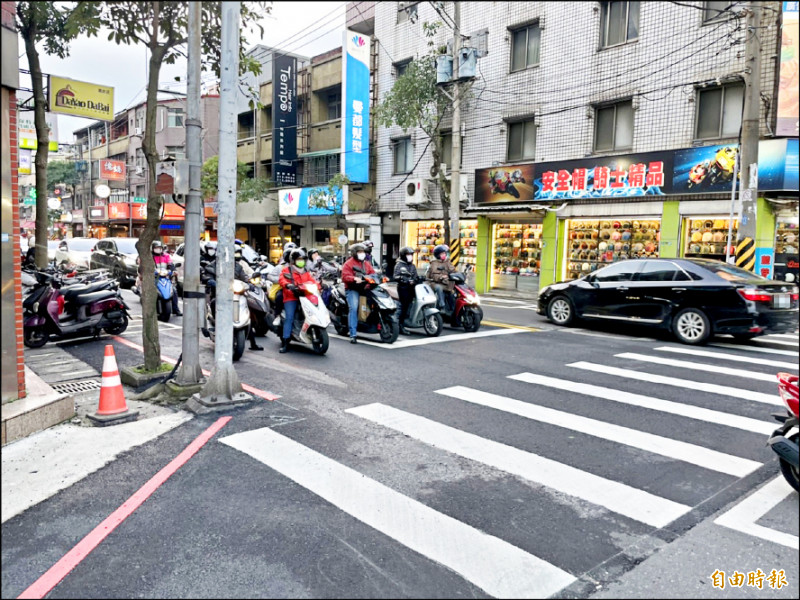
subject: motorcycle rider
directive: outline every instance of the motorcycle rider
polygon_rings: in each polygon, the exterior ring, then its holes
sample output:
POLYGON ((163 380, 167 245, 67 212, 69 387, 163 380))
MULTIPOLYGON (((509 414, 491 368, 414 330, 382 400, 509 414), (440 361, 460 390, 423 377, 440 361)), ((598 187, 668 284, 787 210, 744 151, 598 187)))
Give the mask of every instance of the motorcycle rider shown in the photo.
POLYGON ((393 280, 397 282, 397 290, 400 303, 400 333, 408 336, 408 332, 404 327, 405 320, 408 316, 409 309, 414 297, 414 292, 417 276, 418 276, 416 267, 413 263, 413 257, 415 250, 408 246, 401 248, 398 260, 394 266, 393 280))
POLYGON ((318 282, 321 280, 323 275, 329 273, 338 273, 339 267, 334 263, 328 262, 324 260, 316 248, 311 248, 308 252, 308 256, 309 260, 307 264, 307 269, 318 282))
POLYGON ((289 264, 291 252, 298 248, 295 243, 290 241, 285 244, 283 254, 276 267, 267 276, 268 281, 280 286, 274 298, 274 307, 275 317, 273 322, 273 326, 277 326, 280 321, 280 315, 284 307, 283 300, 283 288, 279 285, 282 272, 284 267, 289 264))
POLYGON ((367 260, 369 261, 376 273, 382 273, 382 268, 378 258, 373 256, 374 244, 371 240, 367 240, 363 243, 367 254, 367 260))
POLYGON ((427 272, 427 279, 433 283, 433 287, 437 295, 439 308, 441 309, 446 307, 448 312, 452 312, 452 293, 454 290, 454 282, 449 280, 449 274, 456 271, 455 267, 448 258, 449 246, 442 244, 436 246, 433 251, 434 260, 431 261, 427 272))
POLYGON ((361 293, 364 289, 364 281, 362 276, 355 273, 353 268, 358 268, 365 274, 374 274, 375 270, 368 259, 365 244, 357 243, 350 247, 351 256, 344 264, 342 268, 342 280, 345 286, 349 313, 348 323, 349 329, 350 343, 355 344, 357 340, 358 308, 361 293))
MULTIPOLYGON (((164 244, 159 240, 154 240, 151 244, 151 250, 157 271, 161 265, 162 266, 166 267, 172 263, 172 259, 167 251, 166 253, 164 244)), ((175 286, 173 281, 172 306, 172 312, 177 316, 182 316, 182 312, 180 310, 178 305, 177 286, 175 286)), ((169 277, 173 277, 172 273, 169 277)))
POLYGON ((282 269, 280 277, 280 284, 283 289, 284 295, 283 303, 285 312, 285 318, 279 353, 288 353, 295 313, 299 302, 298 296, 304 294, 302 285, 306 283, 315 283, 314 277, 305 269, 307 254, 301 247, 291 251, 289 264, 282 269))

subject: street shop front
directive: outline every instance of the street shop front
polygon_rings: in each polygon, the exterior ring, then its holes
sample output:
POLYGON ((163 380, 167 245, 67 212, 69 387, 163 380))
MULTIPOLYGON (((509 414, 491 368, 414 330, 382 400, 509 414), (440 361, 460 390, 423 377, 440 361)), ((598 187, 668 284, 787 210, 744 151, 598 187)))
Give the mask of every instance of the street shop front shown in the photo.
MULTIPOLYGON (((278 190, 278 213, 281 219, 292 232, 298 231, 295 242, 307 249, 317 248, 324 257, 340 259, 346 254, 347 247, 356 241, 364 241, 356 238, 364 235, 364 228, 347 222, 349 189, 346 185, 336 190, 336 195, 331 195, 327 186, 321 186, 301 188, 284 188, 278 190)), ((270 234, 270 261, 273 256, 278 256, 280 241, 270 234)))

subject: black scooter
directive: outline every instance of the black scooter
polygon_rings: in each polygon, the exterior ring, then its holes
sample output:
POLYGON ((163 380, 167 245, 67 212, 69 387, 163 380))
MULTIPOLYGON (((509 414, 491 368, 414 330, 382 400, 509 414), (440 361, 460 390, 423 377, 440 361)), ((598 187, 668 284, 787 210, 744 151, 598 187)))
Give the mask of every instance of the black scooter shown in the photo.
MULTIPOLYGON (((354 268, 354 272, 358 273, 364 280, 359 306, 357 331, 365 333, 378 333, 382 342, 390 344, 395 342, 399 335, 399 321, 398 306, 383 284, 389 279, 380 277, 376 274, 366 274, 358 268, 354 268)), ((331 287, 328 307, 335 330, 340 335, 345 336, 349 335, 349 309, 344 284, 340 283, 331 287)))

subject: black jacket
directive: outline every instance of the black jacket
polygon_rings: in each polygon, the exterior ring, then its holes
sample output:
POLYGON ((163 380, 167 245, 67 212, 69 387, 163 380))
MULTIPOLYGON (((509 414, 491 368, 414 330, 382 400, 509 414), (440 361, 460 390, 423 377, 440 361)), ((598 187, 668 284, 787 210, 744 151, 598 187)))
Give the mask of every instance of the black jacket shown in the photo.
POLYGON ((395 265, 392 280, 401 283, 412 284, 416 283, 417 275, 418 277, 416 266, 412 263, 408 263, 399 258, 395 265))

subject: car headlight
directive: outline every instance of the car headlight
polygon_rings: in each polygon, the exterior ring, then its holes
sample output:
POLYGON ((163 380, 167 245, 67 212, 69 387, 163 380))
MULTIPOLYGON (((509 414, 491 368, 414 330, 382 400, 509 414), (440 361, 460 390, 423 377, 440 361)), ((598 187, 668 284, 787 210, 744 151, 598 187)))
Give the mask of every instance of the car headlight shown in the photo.
POLYGON ((243 294, 246 290, 247 289, 245 283, 239 280, 234 280, 232 286, 232 291, 235 293, 239 294, 243 294))

